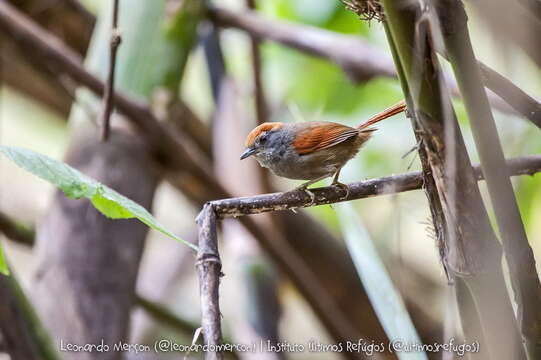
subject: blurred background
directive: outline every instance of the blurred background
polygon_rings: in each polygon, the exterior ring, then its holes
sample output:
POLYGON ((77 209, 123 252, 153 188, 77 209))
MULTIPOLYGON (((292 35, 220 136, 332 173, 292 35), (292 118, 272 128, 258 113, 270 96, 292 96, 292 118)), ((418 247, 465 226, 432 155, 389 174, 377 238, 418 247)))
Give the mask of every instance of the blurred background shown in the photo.
MULTIPOLYGON (((254 87, 252 40, 245 32, 235 28, 217 28, 202 20, 178 87, 170 93, 184 101, 205 128, 214 175, 235 196, 251 196, 271 189, 287 191, 300 183, 286 180, 259 169, 254 160, 239 161, 243 138, 258 122, 254 87), (218 35, 225 68, 212 67, 213 37, 218 35), (222 76, 220 97, 213 93, 213 73, 222 76)), ((460 335, 453 295, 440 262, 425 193, 421 190, 357 200, 351 203, 359 225, 381 260, 422 339, 441 339, 443 333, 460 335)), ((258 338, 306 344, 314 338, 323 343, 336 342, 300 291, 253 237, 235 220, 226 220, 221 228, 220 252, 223 263, 220 300, 225 337, 231 342, 250 343, 258 338)), ((325 120, 354 126, 403 98, 398 79, 380 74, 355 80, 336 63, 269 40, 259 42, 261 79, 266 108, 265 120, 286 122, 325 120)), ((62 161, 66 159, 81 133, 99 132, 94 122, 87 120, 100 111, 94 96, 78 92, 79 101, 70 111, 48 86, 30 92, 34 74, 20 77, 20 85, 8 74, 21 56, 31 68, 36 60, 21 51, 3 34, 0 99, 0 144, 28 148, 62 161)), ((192 250, 154 231, 149 230, 137 275, 136 296, 160 305, 174 318, 169 322, 136 301, 126 331, 131 342, 149 343, 166 337, 189 345, 200 318, 199 292, 192 250)), ((280 241, 287 236, 298 257, 315 265, 311 268, 317 278, 349 278, 361 283, 355 272, 342 276, 344 266, 351 270, 344 240, 345 221, 339 214, 341 205, 312 207, 304 211, 309 217, 289 211, 277 216, 256 215, 254 221, 280 241), (311 231, 301 231, 286 218, 303 219, 305 227, 320 226, 327 239, 310 239, 311 231), (282 234, 271 234, 273 228, 282 234)), ((384 30, 378 21, 362 21, 336 0, 265 0, 256 3, 257 15, 273 21, 294 23, 361 39, 382 63, 392 64, 384 30)), ((421 169, 415 152, 405 155, 416 145, 409 120, 402 114, 380 123, 374 137, 342 171, 341 182, 349 183, 421 169)), ((89 50, 71 32, 89 33, 94 16, 108 15, 109 1, 83 0, 85 15, 60 1, 12 1, 8 2, 64 40, 80 54, 94 73, 105 75, 107 44, 106 37, 95 33, 89 50), (60 18, 64 10, 70 17, 60 18)), ((0 213, 32 230, 54 217, 55 188, 0 157, 0 213)), ((467 3, 470 31, 477 57, 536 98, 541 97, 540 72, 529 56, 514 48, 505 48, 474 6, 467 3)), ((186 185, 184 193, 170 181, 161 181, 168 170, 160 169, 150 211, 169 229, 192 242, 196 241, 195 219, 206 185, 186 185)), ((167 53, 155 54, 151 37, 130 40, 129 14, 141 25, 144 18, 125 1, 121 1, 120 14, 124 41, 119 49, 118 87, 129 94, 130 78, 157 71, 162 60, 171 61, 167 53), (128 62, 129 50, 137 55, 138 69, 128 62)), ((512 111, 495 107, 494 112, 506 157, 541 153, 539 130, 512 111)), ((34 289, 39 270, 54 252, 42 243, 35 248, 9 240, 0 234, 7 256, 28 295, 45 293, 34 289)), ((536 257, 541 253, 541 176, 514 177, 513 182, 528 235, 536 257)), ((306 351, 283 354, 238 354, 243 358, 334 359, 342 356, 332 352, 312 353, 306 351)), ((164 96, 157 80, 132 93, 145 97, 159 115, 164 96)), ((462 102, 455 96, 454 103, 472 162, 478 161, 462 102)), ((381 331, 372 329, 370 315, 364 318, 353 310, 347 315, 369 339, 380 339, 381 331)), ((247 3, 241 0, 217 2, 218 9, 245 14, 247 3)), ((159 0, 146 21, 159 23, 170 9, 159 0)), ((347 280, 330 298, 346 298, 347 280)), ((68 236, 53 225, 45 224, 53 236, 68 236)), ((73 90, 74 84, 57 73, 60 82, 73 90)), ((178 354, 163 353, 149 358, 178 358, 178 354)), ((134 177, 147 166, 142 164, 140 169, 119 176, 134 177)), ((383 269, 377 267, 365 269, 367 277, 383 269)), ((61 244, 77 248, 75 238, 61 244)), ((105 281, 100 271, 94 281, 105 281)), ((346 300, 340 300, 343 309, 348 307, 346 300)), ((452 72, 446 67, 445 71, 452 79, 452 72)), ((325 187, 329 179, 317 184, 325 187)), ((77 231, 85 232, 84 223, 77 231)), ((60 303, 64 295, 57 293, 60 303)))

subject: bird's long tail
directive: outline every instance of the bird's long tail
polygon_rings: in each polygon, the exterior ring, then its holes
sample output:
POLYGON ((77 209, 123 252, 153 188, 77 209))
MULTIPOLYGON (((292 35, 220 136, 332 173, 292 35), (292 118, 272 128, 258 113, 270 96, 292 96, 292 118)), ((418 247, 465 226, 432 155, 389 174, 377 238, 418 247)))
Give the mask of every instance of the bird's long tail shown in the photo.
POLYGON ((406 109, 406 104, 404 100, 403 100, 373 116, 365 122, 357 127, 358 130, 363 130, 372 125, 380 121, 388 118, 405 111, 406 109))

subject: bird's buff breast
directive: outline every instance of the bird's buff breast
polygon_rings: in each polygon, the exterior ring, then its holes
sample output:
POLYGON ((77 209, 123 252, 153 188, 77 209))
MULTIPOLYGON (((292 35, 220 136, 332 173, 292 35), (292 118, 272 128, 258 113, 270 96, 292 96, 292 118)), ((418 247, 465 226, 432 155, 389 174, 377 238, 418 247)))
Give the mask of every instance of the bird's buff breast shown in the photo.
POLYGON ((358 152, 358 147, 353 149, 350 147, 342 146, 339 144, 329 149, 323 149, 310 154, 300 155, 293 151, 289 150, 268 151, 260 153, 255 156, 261 166, 269 169, 278 176, 299 180, 310 180, 319 178, 326 175, 331 176, 358 152))

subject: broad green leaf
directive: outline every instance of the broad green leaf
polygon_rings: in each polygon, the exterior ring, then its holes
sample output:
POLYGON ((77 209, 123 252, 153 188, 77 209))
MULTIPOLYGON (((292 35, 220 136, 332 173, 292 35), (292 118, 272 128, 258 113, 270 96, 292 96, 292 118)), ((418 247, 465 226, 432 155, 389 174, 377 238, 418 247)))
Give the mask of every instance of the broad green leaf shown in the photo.
MULTIPOLYGON (((390 341, 399 341, 410 344, 421 344, 421 341, 406 309, 400 294, 394 286, 369 235, 351 204, 343 203, 336 207, 341 221, 342 231, 344 235, 348 250, 372 305, 390 341)), ((395 352, 399 359, 418 360, 427 360, 427 355, 423 352, 395 352)))
POLYGON ((113 219, 123 219, 136 218, 151 228, 157 230, 165 235, 183 243, 195 250, 199 249, 194 245, 173 234, 157 221, 146 209, 112 189, 85 175, 64 163, 27 149, 14 147, 0 146, 0 152, 22 168, 51 183, 63 191, 67 197, 78 199, 84 197, 89 199, 96 209, 106 216, 113 219))
POLYGON ((0 244, 0 274, 7 275, 9 275, 9 269, 6 261, 1 243, 0 244))

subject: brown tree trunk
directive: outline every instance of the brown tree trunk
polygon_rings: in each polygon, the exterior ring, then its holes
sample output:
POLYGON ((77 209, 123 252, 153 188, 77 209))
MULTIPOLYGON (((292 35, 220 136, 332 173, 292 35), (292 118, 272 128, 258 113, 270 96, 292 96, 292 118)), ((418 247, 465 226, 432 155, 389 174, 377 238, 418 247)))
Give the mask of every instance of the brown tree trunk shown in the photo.
MULTIPOLYGON (((112 344, 126 340, 131 306, 134 300, 134 287, 147 230, 146 226, 136 220, 111 220, 98 213, 87 200, 72 200, 57 192, 54 197, 49 213, 38 228, 37 237, 39 264, 35 277, 34 298, 37 309, 57 348, 62 351, 70 344, 106 344, 112 347, 106 352, 62 352, 62 359, 119 359, 122 353, 113 351, 112 344)), ((87 137, 81 141, 74 141, 68 153, 66 162, 111 187, 147 208, 151 207, 158 179, 145 146, 132 136, 114 133, 107 143, 100 143, 87 137)))

